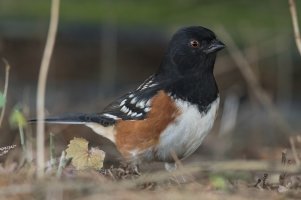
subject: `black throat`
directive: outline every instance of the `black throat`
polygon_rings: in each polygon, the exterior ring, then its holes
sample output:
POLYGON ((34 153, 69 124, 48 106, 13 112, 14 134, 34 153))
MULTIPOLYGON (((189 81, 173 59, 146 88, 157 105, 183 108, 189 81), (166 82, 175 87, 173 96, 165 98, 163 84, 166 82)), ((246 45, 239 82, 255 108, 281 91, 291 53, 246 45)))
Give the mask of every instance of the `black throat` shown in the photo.
POLYGON ((200 112, 207 112, 210 107, 210 104, 217 99, 219 93, 218 89, 213 73, 214 66, 216 54, 201 60, 198 65, 194 66, 176 66, 176 64, 169 60, 164 60, 159 68, 158 72, 155 76, 158 81, 163 80, 168 80, 165 86, 164 90, 169 93, 175 98, 179 98, 185 101, 188 101, 193 104, 198 106, 200 112), (186 68, 185 73, 181 73, 180 68, 186 68))

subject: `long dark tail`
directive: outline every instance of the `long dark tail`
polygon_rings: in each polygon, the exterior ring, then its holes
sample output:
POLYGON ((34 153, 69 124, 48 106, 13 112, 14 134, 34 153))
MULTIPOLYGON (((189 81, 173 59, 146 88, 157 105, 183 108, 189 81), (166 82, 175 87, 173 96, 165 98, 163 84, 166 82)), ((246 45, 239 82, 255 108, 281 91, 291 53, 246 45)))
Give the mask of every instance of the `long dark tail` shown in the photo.
MULTIPOLYGON (((111 118, 105 117, 104 115, 100 114, 93 114, 75 113, 69 113, 71 114, 66 114, 61 116, 47 117, 44 121, 45 123, 60 124, 85 124, 91 122, 102 124, 102 125, 107 126, 115 123, 115 120, 111 118)), ((37 119, 32 119, 27 122, 31 123, 36 123, 37 121, 37 119)))

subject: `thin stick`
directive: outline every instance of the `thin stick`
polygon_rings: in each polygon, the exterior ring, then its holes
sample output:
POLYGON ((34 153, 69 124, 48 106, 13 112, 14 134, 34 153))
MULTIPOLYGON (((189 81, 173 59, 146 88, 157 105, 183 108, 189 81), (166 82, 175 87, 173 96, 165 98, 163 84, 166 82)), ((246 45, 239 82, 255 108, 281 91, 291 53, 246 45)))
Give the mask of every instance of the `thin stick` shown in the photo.
POLYGON ((44 155, 44 136, 45 126, 44 122, 45 114, 44 110, 45 98, 45 94, 47 78, 48 71, 51 57, 55 41, 57 30, 59 15, 59 8, 60 0, 52 0, 50 22, 47 39, 45 47, 39 75, 37 97, 37 106, 36 110, 37 114, 37 177, 41 179, 44 175, 44 169, 45 165, 44 160, 45 160, 44 155))
POLYGON ((54 156, 55 152, 54 141, 53 143, 54 134, 52 133, 50 133, 50 143, 49 141, 50 145, 49 143, 50 158, 50 165, 52 169, 54 167, 56 162, 54 156))
POLYGON ((296 44, 299 52, 301 56, 301 40, 299 28, 298 21, 296 6, 295 0, 288 0, 289 2, 289 7, 292 19, 292 23, 295 37, 296 44))
POLYGON ((230 55, 233 59, 244 78, 246 82, 258 101, 265 107, 272 118, 276 121, 278 126, 284 133, 288 134, 292 134, 292 130, 285 119, 283 118, 276 108, 271 99, 267 93, 264 89, 262 89, 256 76, 252 70, 252 68, 250 64, 245 57, 236 44, 233 39, 227 31, 222 27, 220 27, 220 31, 223 35, 229 50, 230 55))
POLYGON ((9 78, 9 74, 10 66, 6 59, 2 58, 2 60, 5 64, 5 82, 3 95, 5 99, 5 102, 1 112, 0 119, 0 128, 4 117, 6 106, 7 93, 8 89, 9 78))
POLYGON ((296 150, 295 143, 293 137, 290 137, 289 139, 292 151, 293 156, 298 167, 299 165, 300 167, 300 160, 298 156, 298 154, 296 150))
MULTIPOLYGON (((100 192, 106 191, 106 192, 110 191, 114 192, 118 191, 122 191, 126 189, 130 189, 137 188, 137 184, 141 184, 147 182, 157 182, 166 180, 170 177, 170 173, 164 171, 160 171, 149 174, 145 174, 141 176, 135 180, 123 180, 117 183, 115 182, 107 182, 106 184, 98 185, 93 181, 89 182, 78 180, 65 181, 51 180, 44 182, 40 182, 28 184, 15 184, 11 186, 4 186, 0 187, 0 196, 9 195, 13 195, 32 192, 33 191, 40 191, 36 189, 47 188, 59 188, 65 190, 82 190, 89 187, 89 192, 97 191, 100 192)), ((239 171, 248 173, 256 171, 268 171, 272 173, 276 173, 282 172, 283 167, 280 163, 264 161, 255 161, 235 160, 230 161, 215 161, 211 162, 205 161, 193 163, 183 166, 186 167, 182 170, 178 170, 174 172, 174 175, 180 175, 187 172, 192 173, 198 173, 203 172, 208 174, 208 170, 215 172, 220 172, 239 171)), ((301 173, 300 168, 294 165, 292 165, 288 170, 288 172, 293 173, 301 173)))

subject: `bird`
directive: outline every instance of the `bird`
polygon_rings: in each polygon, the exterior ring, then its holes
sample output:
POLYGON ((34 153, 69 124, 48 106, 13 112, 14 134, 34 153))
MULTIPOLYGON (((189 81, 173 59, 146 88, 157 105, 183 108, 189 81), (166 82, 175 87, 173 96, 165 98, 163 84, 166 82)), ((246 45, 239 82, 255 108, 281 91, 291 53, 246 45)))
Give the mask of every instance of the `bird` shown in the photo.
MULTIPOLYGON (((157 161, 165 163, 165 168, 170 171, 176 168, 175 161, 173 154, 177 156, 181 160, 186 158, 196 151, 212 128, 218 111, 220 100, 218 87, 213 72, 218 50, 219 51, 226 46, 216 37, 214 32, 202 26, 190 26, 179 29, 172 37, 163 56, 161 63, 156 72, 135 89, 118 98, 111 103, 100 112, 94 113, 74 113, 51 117, 45 119, 45 123, 64 124, 81 124, 91 128, 96 133, 108 139, 113 142, 125 161, 135 166, 146 162, 157 161)), ((37 120, 30 120, 33 122, 37 120)))

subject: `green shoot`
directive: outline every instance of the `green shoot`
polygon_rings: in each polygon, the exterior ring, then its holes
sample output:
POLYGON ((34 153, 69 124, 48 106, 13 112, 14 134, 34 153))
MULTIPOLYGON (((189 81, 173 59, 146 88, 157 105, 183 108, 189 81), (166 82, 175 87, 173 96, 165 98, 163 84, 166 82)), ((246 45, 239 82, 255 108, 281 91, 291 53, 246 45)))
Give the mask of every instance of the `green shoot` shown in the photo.
POLYGON ((58 169, 56 175, 58 178, 61 177, 63 169, 65 166, 67 162, 66 156, 66 152, 64 151, 62 151, 61 155, 58 169))
POLYGON ((9 120, 12 127, 17 127, 19 130, 20 138, 22 149, 25 155, 26 151, 26 148, 24 136, 24 127, 26 126, 27 122, 25 117, 22 112, 18 109, 15 108, 12 112, 9 120))

